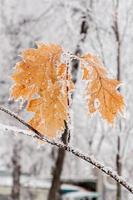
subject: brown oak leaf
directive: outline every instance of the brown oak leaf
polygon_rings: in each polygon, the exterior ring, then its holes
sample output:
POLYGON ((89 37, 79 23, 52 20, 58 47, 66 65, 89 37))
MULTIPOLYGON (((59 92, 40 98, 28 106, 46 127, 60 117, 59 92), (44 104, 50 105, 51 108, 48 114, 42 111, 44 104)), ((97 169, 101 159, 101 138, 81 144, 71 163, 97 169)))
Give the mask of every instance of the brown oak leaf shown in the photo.
POLYGON ((87 54, 81 57, 82 61, 85 62, 84 65, 88 65, 87 72, 83 71, 83 79, 87 79, 86 78, 89 74, 89 78, 86 80, 91 80, 90 81, 87 85, 88 107, 90 112, 91 113, 95 113, 93 112, 99 111, 102 117, 108 121, 109 123, 113 123, 114 120, 118 113, 121 112, 124 107, 124 99, 117 89, 120 85, 121 82, 114 79, 109 78, 107 72, 106 68, 104 67, 98 58, 90 54, 87 54))
POLYGON ((22 52, 22 61, 16 64, 15 72, 12 76, 12 78, 15 82, 11 92, 11 96, 15 99, 22 98, 28 101, 27 110, 34 113, 34 115, 29 123, 36 129, 48 137, 52 138, 58 135, 58 133, 61 133, 65 127, 63 122, 68 120, 68 94, 69 87, 72 83, 71 78, 67 79, 67 65, 61 62, 61 55, 63 51, 61 47, 53 44, 49 45, 42 44, 38 44, 37 49, 28 49, 22 52), (67 87, 67 82, 69 84, 67 87))

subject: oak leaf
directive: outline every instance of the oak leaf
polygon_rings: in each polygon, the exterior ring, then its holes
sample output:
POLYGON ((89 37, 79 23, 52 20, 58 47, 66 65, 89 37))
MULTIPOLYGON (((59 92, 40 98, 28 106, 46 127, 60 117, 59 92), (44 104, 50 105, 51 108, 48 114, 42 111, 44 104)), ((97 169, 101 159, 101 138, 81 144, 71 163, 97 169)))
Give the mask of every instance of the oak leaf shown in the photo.
MULTIPOLYGON (((118 88, 119 87, 121 82, 114 79, 109 78, 106 68, 104 67, 98 58, 90 54, 85 54, 87 55, 82 56, 82 60, 87 67, 86 70, 88 71, 83 71, 83 79, 86 79, 91 81, 87 84, 88 106, 90 113, 95 113, 93 112, 99 111, 102 117, 108 121, 109 123, 113 123, 114 120, 118 113, 121 112, 124 107, 124 100, 123 96, 119 93, 118 88), (88 79, 86 77, 89 75, 88 79)), ((80 67, 83 69, 83 66, 80 67)))
POLYGON ((57 136, 61 132, 62 132, 65 127, 63 122, 68 120, 68 107, 69 109, 68 100, 68 94, 69 87, 72 83, 71 78, 67 79, 68 74, 67 73, 67 65, 61 62, 61 56, 63 51, 61 47, 53 44, 49 45, 42 44, 38 44, 37 49, 28 49, 22 52, 22 61, 16 64, 15 72, 12 76, 12 78, 15 82, 11 92, 11 96, 15 99, 23 98, 23 99, 28 101, 27 110, 35 114, 29 122, 32 126, 43 134, 47 136, 52 138, 57 136))

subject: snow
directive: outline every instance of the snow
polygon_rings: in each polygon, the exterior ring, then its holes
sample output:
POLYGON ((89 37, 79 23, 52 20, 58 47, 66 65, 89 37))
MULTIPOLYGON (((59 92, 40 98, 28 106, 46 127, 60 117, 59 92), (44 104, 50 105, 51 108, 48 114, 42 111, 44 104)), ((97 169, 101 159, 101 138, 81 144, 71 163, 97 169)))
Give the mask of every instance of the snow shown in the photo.
MULTIPOLYGON (((97 35, 96 26, 97 26, 100 39, 103 45, 103 52, 106 65, 112 75, 116 76, 116 42, 112 31, 113 15, 113 9, 112 0, 107 1, 103 0, 98 1, 94 1, 93 8, 89 9, 89 1, 70 0, 66 1, 62 0, 58 1, 53 0, 47 1, 41 0, 36 3, 36 0, 19 0, 19 4, 17 0, 4 1, 0 0, 0 41, 1 45, 0 52, 0 104, 5 106, 17 113, 19 102, 9 102, 9 92, 12 82, 10 78, 14 65, 20 58, 16 56, 25 48, 34 47, 35 45, 34 41, 42 41, 48 43, 56 43, 62 45, 64 49, 70 52, 74 52, 77 45, 80 40, 80 25, 83 15, 87 9, 92 11, 91 15, 94 21, 89 23, 90 28, 87 34, 86 42, 81 46, 83 52, 88 52, 96 54, 102 57, 102 53, 99 41, 97 35)), ((122 44, 121 60, 122 70, 121 78, 124 83, 121 87, 122 92, 126 99, 126 119, 122 120, 122 129, 121 133, 116 125, 112 127, 102 120, 98 114, 91 116, 86 112, 86 107, 83 95, 84 84, 82 84, 78 81, 71 111, 73 120, 71 129, 73 129, 71 136, 71 145, 77 147, 88 154, 92 154, 98 159, 105 164, 116 170, 115 161, 117 149, 117 137, 120 133, 122 148, 121 154, 122 156, 123 174, 129 182, 132 182, 133 176, 133 163, 132 159, 133 149, 132 141, 133 131, 132 117, 133 111, 133 55, 132 57, 133 41, 132 33, 133 29, 132 20, 133 15, 132 8, 132 1, 120 0, 119 17, 119 23, 121 36, 125 35, 122 44), (128 23, 127 21, 128 14, 128 23)), ((32 134, 17 122, 1 112, 0 113, 0 169, 12 170, 11 161, 12 151, 15 144, 20 142, 22 147, 20 152, 21 158, 22 171, 35 176, 44 178, 51 177, 51 169, 54 164, 55 156, 53 160, 52 148, 44 144, 38 149, 36 140, 32 140, 20 133, 32 134), (7 128, 16 132, 17 137, 9 134, 5 134, 7 128)), ((80 161, 67 153, 67 155, 62 176, 66 178, 70 178, 74 179, 80 177, 84 178, 97 175, 96 171, 90 167, 84 161, 80 161)), ((26 120, 29 118, 29 114, 23 111, 20 115, 26 120)), ((110 200, 113 192, 107 188, 107 194, 108 200, 110 200)), ((122 199, 131 199, 125 191, 122 199)))

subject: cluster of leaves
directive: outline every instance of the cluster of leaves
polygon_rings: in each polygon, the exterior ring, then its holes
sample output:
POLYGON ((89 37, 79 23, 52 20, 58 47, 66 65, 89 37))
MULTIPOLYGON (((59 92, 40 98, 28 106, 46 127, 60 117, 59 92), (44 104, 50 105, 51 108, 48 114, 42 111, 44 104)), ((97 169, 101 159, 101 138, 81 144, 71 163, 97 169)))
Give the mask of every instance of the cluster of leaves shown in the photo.
MULTIPOLYGON (((22 52, 22 60, 16 64, 15 70, 11 78, 15 81, 11 91, 11 96, 16 100, 20 98, 27 101, 27 111, 33 112, 34 116, 32 118, 29 122, 31 126, 32 126, 40 132, 51 138, 55 137, 57 134, 62 133, 65 127, 65 122, 69 121, 70 94, 74 88, 68 62, 68 58, 63 62, 62 59, 63 50, 60 46, 52 44, 50 45, 38 44, 36 49, 28 49, 22 52)), ((80 60, 80 64, 83 74, 83 80, 87 80, 87 91, 89 112, 93 113, 99 111, 104 119, 112 123, 118 112, 122 110, 124 106, 124 102, 123 98, 117 90, 120 83, 117 80, 108 78, 106 69, 102 65, 98 58, 90 54, 87 54, 78 59, 80 60), (98 106, 96 106, 96 102, 98 102, 98 106)))

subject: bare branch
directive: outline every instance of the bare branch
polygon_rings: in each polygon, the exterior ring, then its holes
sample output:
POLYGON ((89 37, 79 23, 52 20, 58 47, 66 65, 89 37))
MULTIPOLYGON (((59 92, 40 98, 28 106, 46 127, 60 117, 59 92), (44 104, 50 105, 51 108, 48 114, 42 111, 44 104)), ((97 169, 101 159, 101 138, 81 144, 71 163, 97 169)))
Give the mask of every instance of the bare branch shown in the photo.
MULTIPOLYGON (((64 145, 63 143, 54 141, 55 140, 51 140, 44 136, 39 132, 28 124, 22 119, 14 113, 3 107, 0 107, 0 109, 1 111, 6 113, 18 121, 33 132, 35 133, 30 136, 33 137, 45 142, 49 143, 50 144, 59 147, 57 148, 61 148, 69 152, 83 160, 91 164, 102 171, 103 172, 107 175, 114 179, 115 181, 119 183, 123 186, 129 191, 133 194, 133 188, 125 179, 120 176, 114 171, 108 167, 106 167, 101 163, 99 162, 92 156, 87 155, 76 149, 68 145, 64 145)), ((24 133, 29 135, 29 133, 24 131, 24 133)), ((9 129, 9 126, 8 127, 9 129)), ((22 133, 22 130, 21 131, 22 133)))

